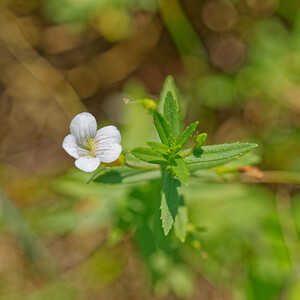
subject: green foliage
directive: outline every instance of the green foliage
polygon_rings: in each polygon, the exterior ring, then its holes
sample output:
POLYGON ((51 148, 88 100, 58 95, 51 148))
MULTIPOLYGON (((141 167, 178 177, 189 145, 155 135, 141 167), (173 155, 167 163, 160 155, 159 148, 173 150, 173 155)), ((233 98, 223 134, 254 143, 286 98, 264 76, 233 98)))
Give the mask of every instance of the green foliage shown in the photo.
POLYGON ((164 172, 163 175, 162 192, 161 205, 160 210, 161 208, 161 213, 162 225, 165 235, 167 235, 171 229, 175 220, 177 213, 179 203, 179 199, 178 188, 180 186, 180 182, 169 172, 164 172))
MULTIPOLYGON (((199 123, 198 120, 186 127, 184 131, 180 132, 180 114, 178 102, 179 94, 172 77, 168 77, 164 84, 158 109, 153 109, 153 121, 161 143, 151 141, 147 142, 148 147, 138 147, 134 148, 129 151, 134 157, 141 161, 152 164, 157 164, 157 169, 162 171, 161 204, 161 217, 163 230, 166 236, 170 232, 176 219, 176 235, 181 241, 185 241, 187 222, 187 211, 178 189, 182 183, 188 185, 191 171, 192 176, 197 170, 206 169, 222 165, 231 161, 237 159, 256 147, 256 144, 246 143, 238 143, 204 146, 207 137, 206 133, 199 134, 197 133, 193 140, 194 144, 193 148, 181 150, 191 138, 199 123), (163 107, 163 115, 161 112, 163 107)), ((150 180, 156 178, 158 173, 145 166, 143 171, 136 171, 132 173, 127 173, 120 170, 102 171, 94 181, 105 183, 116 183, 135 182, 134 179, 138 182, 146 177, 150 180)), ((130 161, 126 166, 133 167, 130 161)), ((143 166, 137 166, 134 168, 143 169, 143 166)), ((217 174, 225 174, 228 170, 224 171, 217 174)))
POLYGON ((181 100, 180 95, 178 89, 176 85, 173 77, 169 75, 170 76, 167 76, 163 84, 162 90, 161 90, 159 103, 158 110, 162 113, 164 112, 164 108, 166 97, 168 92, 171 92, 173 97, 174 98, 176 102, 176 106, 178 109, 179 114, 180 114, 181 104, 181 100))
POLYGON ((186 144, 193 134, 195 130, 199 123, 198 121, 191 124, 177 137, 176 141, 176 145, 178 145, 179 149, 180 149, 186 144))
POLYGON ((170 146, 174 140, 174 137, 171 128, 169 124, 163 115, 156 110, 153 111, 153 116, 154 124, 155 126, 161 141, 164 144, 170 146))
POLYGON ((153 142, 149 141, 148 143, 147 141, 147 145, 153 149, 154 150, 161 154, 166 155, 168 155, 169 151, 169 147, 163 144, 157 142, 153 142))
POLYGON ((172 132, 172 133, 176 139, 179 134, 181 125, 180 123, 179 112, 176 103, 175 99, 171 91, 168 91, 165 98, 164 107, 164 116, 166 120, 170 125, 172 132))
POLYGON ((188 221, 188 211, 183 200, 183 196, 181 196, 179 200, 178 212, 175 219, 174 227, 175 231, 175 235, 178 237, 181 242, 184 242, 186 238, 188 221))
MULTIPOLYGON (((246 154, 248 152, 257 147, 257 144, 249 143, 242 143, 236 142, 238 143, 224 144, 214 145, 208 146, 204 146, 199 148, 195 148, 185 159, 186 163, 189 165, 194 165, 193 168, 194 169, 198 167, 201 168, 201 163, 206 163, 206 169, 209 163, 212 163, 212 166, 216 166, 215 162, 217 161, 220 165, 228 162, 241 156, 246 154)), ((184 155, 192 150, 187 148, 186 150, 182 151, 181 155, 184 155)))
POLYGON ((137 158, 141 160, 149 163, 166 165, 168 163, 164 156, 158 153, 158 152, 151 148, 145 147, 137 147, 133 149, 129 152, 132 154, 137 158))
POLYGON ((176 154, 176 155, 169 158, 169 161, 171 169, 174 175, 175 175, 180 179, 182 183, 187 184, 189 179, 189 171, 187 167, 186 163, 182 157, 178 154, 176 154))
POLYGON ((120 184, 141 183, 153 180, 160 178, 160 174, 161 175, 159 170, 140 170, 132 169, 121 167, 117 167, 115 168, 110 168, 100 172, 94 180, 93 179, 94 182, 110 184, 120 184))

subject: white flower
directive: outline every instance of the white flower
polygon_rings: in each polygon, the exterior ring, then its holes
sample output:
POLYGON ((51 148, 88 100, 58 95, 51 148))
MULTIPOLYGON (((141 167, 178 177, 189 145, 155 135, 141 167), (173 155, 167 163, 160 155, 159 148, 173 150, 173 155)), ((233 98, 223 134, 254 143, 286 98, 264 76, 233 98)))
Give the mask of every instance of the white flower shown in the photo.
POLYGON ((75 116, 71 122, 70 129, 71 134, 67 135, 64 140, 62 146, 68 154, 77 159, 75 162, 76 167, 85 172, 93 172, 98 168, 101 162, 106 163, 110 163, 118 159, 122 151, 121 140, 121 134, 115 126, 106 126, 98 130, 97 129, 97 122, 92 114, 84 112, 75 116))

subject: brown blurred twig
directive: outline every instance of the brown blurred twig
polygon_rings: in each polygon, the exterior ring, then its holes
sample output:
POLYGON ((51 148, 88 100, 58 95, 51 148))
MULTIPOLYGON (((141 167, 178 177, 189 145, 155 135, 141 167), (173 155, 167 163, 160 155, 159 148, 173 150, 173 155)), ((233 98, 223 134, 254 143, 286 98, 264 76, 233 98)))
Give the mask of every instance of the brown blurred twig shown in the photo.
POLYGON ((300 184, 300 173, 298 172, 286 171, 263 171, 257 168, 258 167, 253 167, 247 166, 249 167, 244 167, 239 169, 239 171, 246 174, 246 176, 243 176, 242 179, 243 182, 254 183, 273 183, 294 184, 300 184))

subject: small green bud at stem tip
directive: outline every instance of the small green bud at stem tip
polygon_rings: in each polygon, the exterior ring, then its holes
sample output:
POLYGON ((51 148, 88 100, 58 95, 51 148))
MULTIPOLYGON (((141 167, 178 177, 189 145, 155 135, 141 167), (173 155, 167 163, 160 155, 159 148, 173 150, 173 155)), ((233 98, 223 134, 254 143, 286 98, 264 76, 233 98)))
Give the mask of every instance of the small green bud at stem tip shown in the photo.
POLYGON ((194 141, 195 147, 199 147, 203 146, 207 138, 207 134, 206 133, 202 133, 200 134, 198 136, 198 134, 195 136, 194 141))
POLYGON ((143 98, 145 99, 141 99, 141 103, 143 107, 147 110, 152 113, 153 110, 157 108, 157 101, 156 103, 153 99, 147 98, 143 98))

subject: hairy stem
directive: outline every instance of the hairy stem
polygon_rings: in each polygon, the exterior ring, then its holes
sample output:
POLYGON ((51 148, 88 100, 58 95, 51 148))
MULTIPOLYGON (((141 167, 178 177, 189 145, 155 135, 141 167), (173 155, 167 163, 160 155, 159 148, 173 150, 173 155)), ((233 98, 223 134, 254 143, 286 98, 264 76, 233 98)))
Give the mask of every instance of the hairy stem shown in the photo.
POLYGON ((131 168, 141 170, 159 170, 162 168, 158 167, 149 167, 139 166, 133 165, 127 162, 126 161, 125 165, 131 168))

